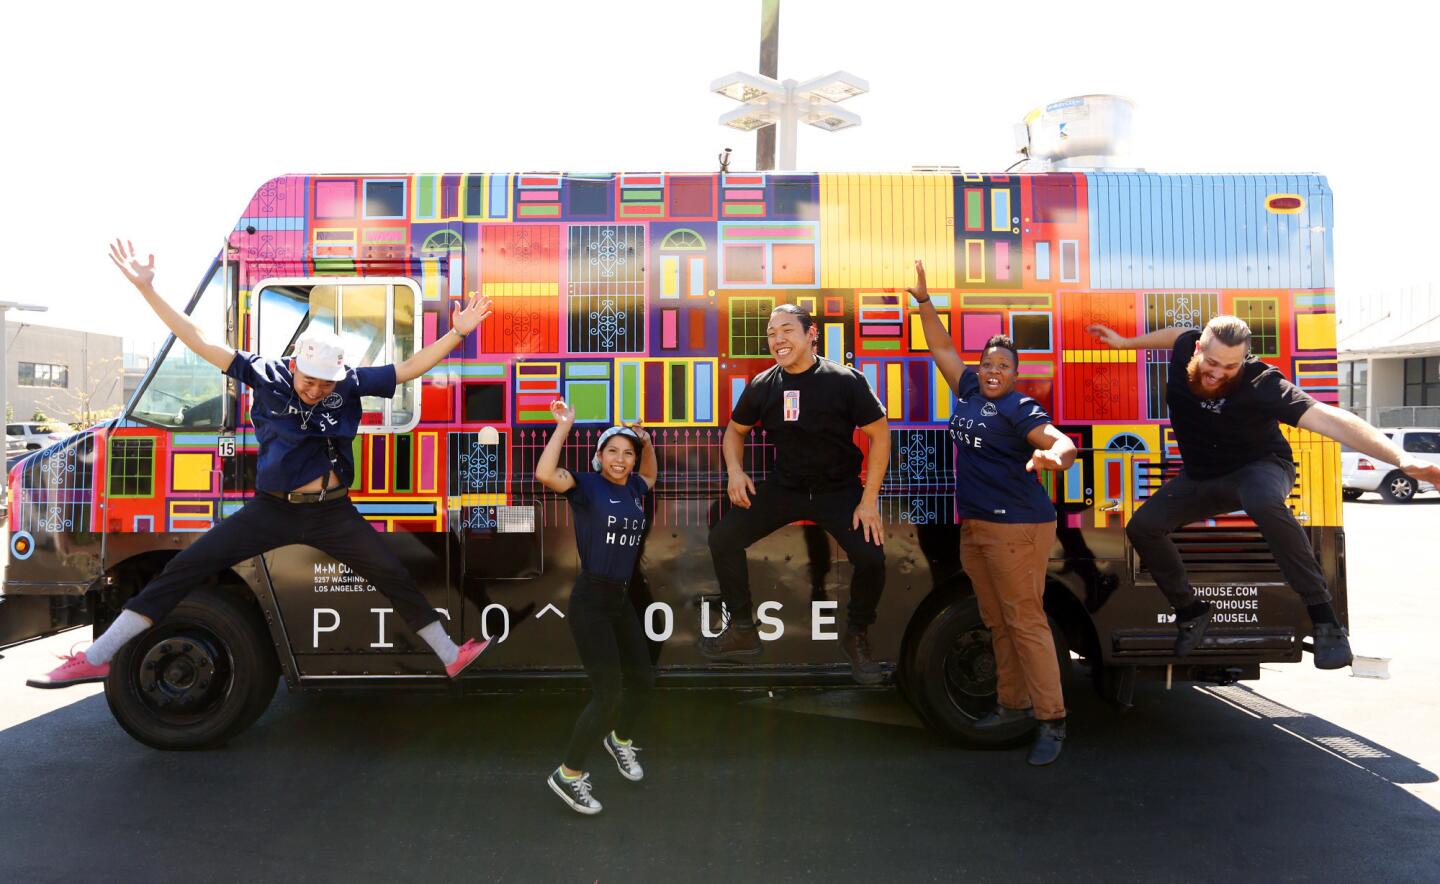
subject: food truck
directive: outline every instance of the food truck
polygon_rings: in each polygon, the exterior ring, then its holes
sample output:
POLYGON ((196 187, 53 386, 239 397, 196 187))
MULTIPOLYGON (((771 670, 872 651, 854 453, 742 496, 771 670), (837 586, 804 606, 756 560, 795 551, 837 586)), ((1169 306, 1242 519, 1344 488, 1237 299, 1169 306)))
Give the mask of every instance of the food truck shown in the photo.
MULTIPOLYGON (((726 499, 721 442, 734 403, 751 378, 774 363, 766 345, 766 320, 777 303, 800 304, 816 318, 819 355, 862 371, 885 410, 893 443, 881 495, 888 577, 871 643, 887 674, 933 730, 970 743, 1024 738, 972 729, 994 702, 994 660, 959 557, 948 390, 929 354, 916 305, 904 292, 922 258, 940 317, 969 361, 994 333, 1010 334, 1021 354, 1019 389, 1040 402, 1083 452, 1068 471, 1040 476, 1060 515, 1044 599, 1071 689, 1083 675, 1124 703, 1137 676, 1224 681, 1258 677, 1261 663, 1298 662, 1310 621, 1243 511, 1182 528, 1176 536, 1198 592, 1218 609, 1203 647, 1175 658, 1173 613, 1124 537, 1126 520, 1180 463, 1163 396, 1169 353, 1105 349, 1085 329, 1100 322, 1127 336, 1234 313, 1252 326, 1254 352, 1320 401, 1337 402, 1331 192, 1322 176, 1160 174, 1095 170, 1015 174, 642 173, 295 174, 259 186, 187 305, 193 318, 235 347, 279 358, 312 322, 337 331, 354 366, 397 362, 447 331, 452 304, 476 290, 494 300, 494 314, 445 361, 386 400, 366 401, 351 495, 360 511, 407 565, 456 638, 484 634, 494 643, 457 689, 481 692, 583 683, 564 613, 578 564, 568 505, 533 478, 558 397, 578 412, 563 465, 584 470, 600 431, 618 421, 643 421, 653 434, 661 468, 632 596, 652 641, 660 686, 765 688, 851 684, 833 625, 848 592, 850 566, 836 544, 813 525, 788 525, 748 551, 765 653, 740 665, 709 662, 695 642, 724 623, 706 538, 726 499)), ((253 495, 256 448, 246 390, 170 339, 121 417, 43 449, 10 470, 4 642, 91 623, 98 633, 169 559, 253 495)), ((435 659, 364 580, 312 548, 291 545, 219 574, 115 658, 105 693, 116 718, 135 738, 159 748, 216 745, 240 732, 263 712, 282 677, 289 690, 437 688, 448 683, 435 659)), ((1315 545, 1343 621, 1346 595, 1338 445, 1286 426, 1299 469, 1290 504, 1315 545)), ((763 480, 774 457, 761 427, 745 446, 747 472, 763 480)))

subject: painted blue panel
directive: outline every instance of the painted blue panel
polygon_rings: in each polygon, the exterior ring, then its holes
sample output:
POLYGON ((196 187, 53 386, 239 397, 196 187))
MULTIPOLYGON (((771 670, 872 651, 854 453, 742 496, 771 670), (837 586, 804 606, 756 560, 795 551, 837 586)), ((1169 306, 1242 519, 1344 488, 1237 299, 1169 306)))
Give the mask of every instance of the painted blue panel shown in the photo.
POLYGON ((509 191, 509 175, 494 174, 489 179, 489 218, 502 218, 506 216, 509 191))
POLYGON ((1328 234, 1333 202, 1325 178, 1303 175, 1163 175, 1144 173, 1087 173, 1090 236, 1091 288, 1131 290, 1143 289, 1318 288, 1332 285, 1333 242, 1328 234), (1267 195, 1294 192, 1305 200, 1304 208, 1296 214, 1271 213, 1266 207, 1267 195))
MULTIPOLYGON (((1034 243, 1035 275, 1036 281, 1049 280, 1050 276, 1050 243, 1047 241, 1034 243)), ((1092 269, 1092 285, 1094 277, 1093 261, 1095 257, 1093 242, 1091 251, 1092 269)))
POLYGON ((697 422, 708 422, 713 419, 712 408, 712 392, 713 388, 712 365, 707 362, 698 362, 694 364, 693 383, 693 389, 694 417, 697 422))
POLYGON ((746 379, 742 378, 731 378, 731 408, 733 409, 737 403, 747 383, 746 379))

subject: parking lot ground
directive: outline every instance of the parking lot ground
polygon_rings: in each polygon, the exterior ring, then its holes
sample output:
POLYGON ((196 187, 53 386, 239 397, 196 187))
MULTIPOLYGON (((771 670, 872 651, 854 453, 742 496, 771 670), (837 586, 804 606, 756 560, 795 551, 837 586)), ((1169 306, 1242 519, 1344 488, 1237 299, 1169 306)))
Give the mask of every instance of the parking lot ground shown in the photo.
POLYGON ((1432 640, 1437 569, 1420 554, 1440 533, 1440 499, 1402 506, 1347 503, 1351 623, 1357 652, 1392 657, 1390 680, 1363 679, 1302 665, 1269 667, 1260 681, 1225 687, 1141 683, 1133 710, 1123 715, 1083 690, 1071 696, 1071 735, 1059 764, 1042 770, 1024 765, 1023 750, 971 751, 948 745, 920 727, 891 692, 663 692, 638 729, 648 776, 642 784, 625 783, 600 751, 591 759, 602 815, 585 819, 564 808, 544 786, 583 698, 575 693, 456 698, 439 695, 279 695, 263 719, 223 750, 162 754, 135 743, 113 723, 97 685, 43 693, 21 683, 84 633, 59 636, 2 652, 0 688, 0 880, 303 881, 424 879, 523 881, 1017 881, 1440 881, 1439 649, 1432 640))

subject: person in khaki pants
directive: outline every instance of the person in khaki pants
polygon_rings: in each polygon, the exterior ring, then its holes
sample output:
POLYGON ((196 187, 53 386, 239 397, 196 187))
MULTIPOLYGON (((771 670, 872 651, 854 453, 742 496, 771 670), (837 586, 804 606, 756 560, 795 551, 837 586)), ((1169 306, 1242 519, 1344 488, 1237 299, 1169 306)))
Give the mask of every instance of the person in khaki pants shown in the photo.
POLYGON ((923 263, 916 260, 917 285, 907 290, 918 303, 924 331, 935 362, 956 396, 949 428, 956 447, 956 505, 961 519, 961 563, 972 582, 983 620, 990 629, 997 670, 998 708, 975 724, 978 729, 1000 727, 1031 716, 1040 723, 1027 761, 1034 766, 1055 762, 1065 736, 1065 708, 1053 640, 1042 602, 1049 553, 1056 536, 1056 511, 1047 493, 1030 473, 1040 470, 1065 471, 1073 462, 1077 453, 1073 443, 1053 426, 1039 402, 1016 391, 1020 358, 1011 338, 996 334, 985 345, 978 367, 966 367, 929 298, 923 263))

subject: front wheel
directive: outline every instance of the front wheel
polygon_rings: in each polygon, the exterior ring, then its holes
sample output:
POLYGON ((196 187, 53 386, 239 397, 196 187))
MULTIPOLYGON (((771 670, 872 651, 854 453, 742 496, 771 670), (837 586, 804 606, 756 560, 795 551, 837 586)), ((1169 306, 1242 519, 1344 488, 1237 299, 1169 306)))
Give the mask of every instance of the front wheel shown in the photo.
POLYGON ((1386 477, 1379 489, 1383 499, 1391 503, 1400 503, 1409 502, 1415 495, 1418 489, 1415 481, 1407 475, 1397 470, 1386 477))
POLYGON ((192 592, 170 615, 126 645, 114 656, 106 686, 107 702, 117 722, 136 740, 158 749, 191 749, 219 746, 254 722, 268 705, 278 684, 279 666, 259 611, 228 592, 208 587, 192 592))
MULTIPOLYGON (((939 611, 922 629, 912 658, 914 671, 906 675, 906 683, 927 724, 934 730, 959 743, 977 748, 1019 746, 1030 736, 1035 725, 1033 720, 1022 721, 1005 728, 978 730, 974 727, 976 721, 994 709, 996 702, 996 670, 989 631, 981 618, 976 599, 970 596, 955 601, 939 611)), ((1062 675, 1070 665, 1070 654, 1064 635, 1051 621, 1051 630, 1062 675)))

